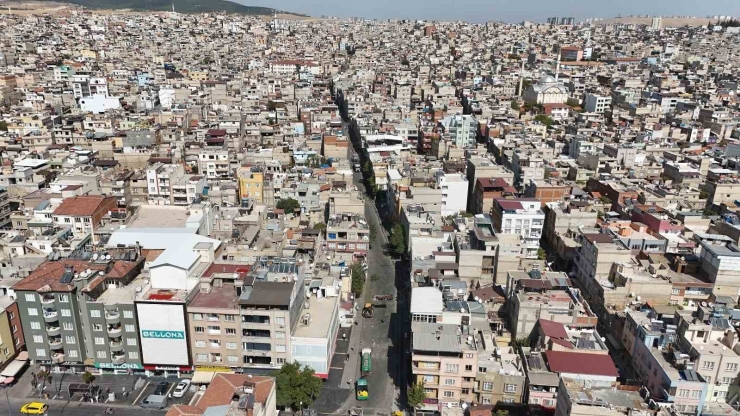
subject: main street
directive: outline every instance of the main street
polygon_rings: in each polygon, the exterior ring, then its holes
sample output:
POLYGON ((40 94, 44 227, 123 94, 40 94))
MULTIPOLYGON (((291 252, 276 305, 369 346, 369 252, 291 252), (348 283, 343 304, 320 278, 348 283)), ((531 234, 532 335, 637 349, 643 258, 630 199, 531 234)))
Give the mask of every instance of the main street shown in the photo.
MULTIPOLYGON (((107 405, 86 403, 75 401, 45 400, 40 400, 49 405, 47 416, 79 416, 102 415, 107 405)), ((13 416, 21 416, 20 409, 26 403, 33 401, 31 398, 21 398, 6 396, 4 392, 0 392, 0 416, 12 415, 13 416)), ((112 407, 116 416, 139 416, 143 415, 158 416, 164 415, 165 411, 160 411, 145 409, 135 406, 117 406, 113 405, 112 407)))

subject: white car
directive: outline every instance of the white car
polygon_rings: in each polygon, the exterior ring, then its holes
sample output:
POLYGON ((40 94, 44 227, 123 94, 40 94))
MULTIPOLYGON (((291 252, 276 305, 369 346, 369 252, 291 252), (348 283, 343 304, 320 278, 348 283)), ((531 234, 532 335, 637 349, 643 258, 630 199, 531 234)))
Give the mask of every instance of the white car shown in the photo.
POLYGON ((191 383, 192 382, 188 379, 182 379, 178 384, 175 389, 173 393, 172 393, 174 398, 175 397, 180 398, 184 396, 188 389, 191 383))

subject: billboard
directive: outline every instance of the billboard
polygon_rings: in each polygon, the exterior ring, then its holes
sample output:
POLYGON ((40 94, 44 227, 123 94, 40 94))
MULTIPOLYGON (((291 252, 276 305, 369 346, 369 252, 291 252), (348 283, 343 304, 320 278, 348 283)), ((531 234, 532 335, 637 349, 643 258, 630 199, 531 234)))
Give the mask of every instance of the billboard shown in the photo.
POLYGON ((136 303, 137 316, 143 363, 151 365, 161 365, 184 366, 190 365, 190 356, 188 348, 188 338, 186 328, 186 316, 185 305, 180 303, 136 303))

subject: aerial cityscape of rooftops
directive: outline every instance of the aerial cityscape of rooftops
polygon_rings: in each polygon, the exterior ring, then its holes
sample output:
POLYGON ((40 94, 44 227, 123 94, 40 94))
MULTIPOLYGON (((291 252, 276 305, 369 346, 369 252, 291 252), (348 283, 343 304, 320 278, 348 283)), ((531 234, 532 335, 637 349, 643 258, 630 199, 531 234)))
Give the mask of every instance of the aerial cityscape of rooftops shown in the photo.
POLYGON ((638 16, 581 20, 565 15, 538 22, 490 23, 322 18, 243 6, 229 12, 151 2, 159 11, 138 8, 115 10, 52 2, 3 2, 0 25, 0 388, 7 394, 0 415, 88 416, 94 414, 193 416, 594 416, 740 416, 740 21, 732 16, 638 16))

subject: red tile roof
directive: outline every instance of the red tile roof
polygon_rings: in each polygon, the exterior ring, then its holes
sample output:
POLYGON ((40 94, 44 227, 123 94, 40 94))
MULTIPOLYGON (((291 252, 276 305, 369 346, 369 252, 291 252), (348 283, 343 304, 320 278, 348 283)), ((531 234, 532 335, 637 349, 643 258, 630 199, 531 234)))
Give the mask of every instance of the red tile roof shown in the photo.
POLYGON ((558 373, 566 373, 618 377, 619 375, 610 356, 606 355, 563 351, 554 351, 550 350, 545 352, 550 371, 558 373))
POLYGON ((83 195, 65 199, 56 209, 53 213, 54 215, 75 216, 92 216, 97 211, 99 207, 104 201, 106 197, 99 195, 83 195))
POLYGON ((523 207, 521 203, 517 201, 513 200, 500 199, 496 199, 497 203, 501 206, 502 209, 508 210, 512 210, 523 209, 523 207))
POLYGON ((211 383, 201 398, 195 405, 204 411, 209 407, 230 404, 234 395, 235 391, 243 386, 245 382, 250 382, 254 384, 254 394, 256 403, 261 403, 264 405, 275 385, 275 381, 273 377, 261 376, 249 376, 245 374, 230 374, 218 373, 213 379, 211 383))
POLYGON ((553 338, 567 339, 568 337, 563 324, 556 322, 544 319, 539 319, 539 323, 543 333, 546 336, 553 338))
MULTIPOLYGON (((96 263, 92 263, 88 261, 78 260, 63 260, 59 261, 46 261, 36 268, 31 274, 14 285, 13 290, 37 291, 48 286, 48 290, 59 292, 71 292, 74 288, 74 284, 59 283, 65 271, 65 266, 73 268, 74 273, 80 273, 88 269, 97 272, 104 271, 108 268, 108 264, 96 263)), ((143 261, 143 257, 138 261, 124 261, 120 260, 115 262, 108 272, 91 280, 88 285, 91 289, 108 278, 122 278, 128 274, 139 263, 143 261)))

